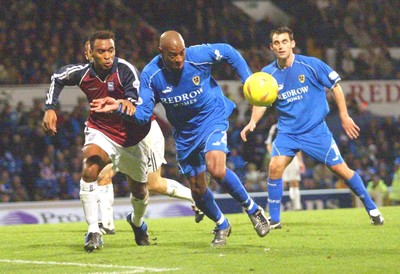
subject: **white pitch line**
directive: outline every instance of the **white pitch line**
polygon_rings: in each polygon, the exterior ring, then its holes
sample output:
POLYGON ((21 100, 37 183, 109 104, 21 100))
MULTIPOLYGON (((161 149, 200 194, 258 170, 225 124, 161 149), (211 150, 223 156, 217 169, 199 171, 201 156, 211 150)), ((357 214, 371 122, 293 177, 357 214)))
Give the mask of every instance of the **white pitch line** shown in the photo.
MULTIPOLYGON (((147 271, 153 272, 157 272, 174 271, 179 270, 179 268, 153 268, 149 267, 129 266, 112 265, 108 264, 86 264, 80 263, 62 262, 40 261, 18 260, 14 260, 0 259, 0 264, 1 262, 5 263, 26 264, 50 265, 64 265, 69 266, 90 267, 116 268, 133 270, 136 272, 134 273, 139 273, 147 271)), ((132 273, 134 272, 129 272, 132 273)))

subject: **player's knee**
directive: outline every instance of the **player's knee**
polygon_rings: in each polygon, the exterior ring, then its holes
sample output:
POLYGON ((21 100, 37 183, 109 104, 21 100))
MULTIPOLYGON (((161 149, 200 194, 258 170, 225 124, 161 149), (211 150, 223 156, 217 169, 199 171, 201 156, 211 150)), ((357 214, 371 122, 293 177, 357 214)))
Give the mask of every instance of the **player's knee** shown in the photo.
POLYGON ((208 170, 208 171, 213 178, 218 181, 220 181, 224 179, 226 175, 226 168, 224 167, 215 167, 208 170))
MULTIPOLYGON (((151 173, 148 177, 147 187, 148 191, 152 192, 153 193, 158 193, 163 194, 163 191, 162 186, 166 185, 166 181, 165 183, 160 176, 151 176, 151 173)), ((165 187, 166 189, 166 186, 165 187)))
POLYGON ((347 181, 351 179, 354 176, 355 172, 355 171, 349 168, 346 163, 342 163, 337 165, 331 166, 329 168, 336 176, 343 180, 347 181))
POLYGON ((96 181, 98 177, 98 173, 97 173, 91 169, 83 169, 82 172, 82 179, 87 182, 92 182, 96 181))
POLYGON ((206 191, 206 185, 196 184, 195 184, 191 186, 191 188, 192 196, 194 200, 198 200, 202 198, 204 195, 206 191))
POLYGON ((271 164, 269 168, 269 178, 273 179, 277 179, 282 177, 283 172, 283 168, 278 165, 274 164, 271 164))
POLYGON ((83 160, 83 164, 82 177, 84 181, 91 182, 97 180, 98 177, 100 172, 104 167, 106 164, 100 156, 96 155, 91 155, 93 156, 88 157, 83 160))
POLYGON ((130 182, 129 184, 129 188, 131 192, 132 195, 137 199, 141 200, 145 199, 148 194, 148 191, 145 183, 137 182, 130 182))

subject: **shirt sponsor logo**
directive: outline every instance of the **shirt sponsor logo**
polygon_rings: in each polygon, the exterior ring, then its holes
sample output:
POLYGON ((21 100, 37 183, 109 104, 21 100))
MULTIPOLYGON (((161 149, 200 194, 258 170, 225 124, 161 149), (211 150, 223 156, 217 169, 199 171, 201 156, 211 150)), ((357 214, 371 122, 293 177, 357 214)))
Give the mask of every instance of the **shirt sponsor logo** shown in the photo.
POLYGON ((164 104, 169 104, 167 105, 173 104, 174 106, 175 107, 191 105, 196 103, 197 102, 197 98, 195 98, 203 93, 203 89, 201 87, 200 89, 192 91, 187 93, 183 93, 183 94, 171 97, 163 98, 161 98, 161 102, 164 104))
POLYGON ((113 92, 114 90, 114 82, 107 82, 107 87, 109 92, 113 92))
POLYGON ((303 94, 308 93, 309 88, 308 86, 304 86, 299 88, 286 91, 278 94, 278 99, 281 100, 286 100, 289 102, 300 100, 303 98, 303 94))

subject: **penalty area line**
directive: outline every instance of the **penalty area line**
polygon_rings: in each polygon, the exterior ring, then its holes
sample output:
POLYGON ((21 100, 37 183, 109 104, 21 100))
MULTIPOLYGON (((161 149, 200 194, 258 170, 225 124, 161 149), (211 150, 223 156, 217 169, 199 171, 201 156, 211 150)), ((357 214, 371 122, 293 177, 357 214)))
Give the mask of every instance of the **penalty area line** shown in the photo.
POLYGON ((158 268, 150 267, 130 266, 126 266, 107 264, 87 264, 81 263, 63 262, 41 261, 19 260, 14 260, 0 259, 0 263, 21 264, 25 264, 48 265, 62 265, 67 266, 88 267, 111 268, 113 268, 133 270, 137 273, 144 272, 156 272, 175 271, 180 269, 178 268, 158 268))

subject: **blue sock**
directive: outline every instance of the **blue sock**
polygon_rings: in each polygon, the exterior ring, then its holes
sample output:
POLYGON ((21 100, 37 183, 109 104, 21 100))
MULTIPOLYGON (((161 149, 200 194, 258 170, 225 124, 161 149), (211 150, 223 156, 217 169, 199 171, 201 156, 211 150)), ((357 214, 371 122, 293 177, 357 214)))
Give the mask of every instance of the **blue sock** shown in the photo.
POLYGON ((352 178, 351 178, 346 182, 349 187, 360 199, 363 203, 368 213, 372 210, 377 208, 376 205, 367 191, 361 178, 357 172, 355 172, 352 178))
POLYGON ((267 183, 268 197, 268 201, 269 213, 272 221, 277 222, 281 221, 280 220, 280 215, 281 201, 283 194, 282 178, 274 180, 268 178, 267 183))
POLYGON ((226 170, 226 174, 225 178, 221 181, 216 180, 221 186, 225 187, 230 195, 245 208, 246 212, 250 215, 254 213, 258 208, 258 206, 248 194, 246 190, 237 175, 231 170, 227 168, 226 170))
POLYGON ((228 223, 225 218, 217 204, 216 203, 213 194, 209 188, 206 188, 206 191, 204 195, 198 200, 194 199, 195 201, 196 206, 209 218, 216 223, 217 223, 218 228, 222 228, 223 229, 227 227, 228 227, 228 223), (221 227, 218 226, 223 226, 221 227))

